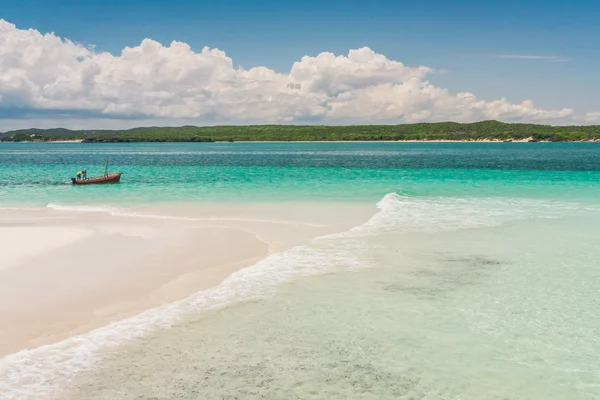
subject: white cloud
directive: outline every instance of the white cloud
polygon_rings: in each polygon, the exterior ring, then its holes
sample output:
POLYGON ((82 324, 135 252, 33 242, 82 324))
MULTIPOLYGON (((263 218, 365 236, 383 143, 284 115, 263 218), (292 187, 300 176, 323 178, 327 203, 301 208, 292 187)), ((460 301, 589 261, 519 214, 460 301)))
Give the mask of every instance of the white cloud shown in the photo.
POLYGON ((134 118, 162 121, 188 120, 201 123, 284 123, 288 122, 357 123, 390 123, 445 120, 466 121, 489 119, 514 121, 552 122, 571 117, 572 109, 550 110, 537 109, 530 100, 517 104, 504 99, 488 102, 478 99, 471 93, 453 94, 428 82, 427 77, 433 70, 425 66, 411 67, 390 59, 366 47, 349 51, 346 57, 323 52, 314 57, 306 56, 293 64, 289 74, 281 74, 265 67, 234 69, 232 60, 223 51, 206 47, 196 53, 185 43, 173 42, 167 47, 147 38, 138 47, 126 47, 119 56, 101 53, 51 34, 42 34, 34 29, 22 30, 0 18, 0 118, 11 119, 28 117, 40 119, 62 115, 63 119, 134 118))
POLYGON ((533 55, 528 55, 506 54, 497 54, 492 56, 495 58, 505 59, 526 60, 539 60, 555 62, 564 62, 571 61, 571 59, 565 57, 555 56, 533 55))
POLYGON ((596 112, 590 112, 586 113, 584 118, 585 122, 590 123, 600 123, 600 111, 596 112))

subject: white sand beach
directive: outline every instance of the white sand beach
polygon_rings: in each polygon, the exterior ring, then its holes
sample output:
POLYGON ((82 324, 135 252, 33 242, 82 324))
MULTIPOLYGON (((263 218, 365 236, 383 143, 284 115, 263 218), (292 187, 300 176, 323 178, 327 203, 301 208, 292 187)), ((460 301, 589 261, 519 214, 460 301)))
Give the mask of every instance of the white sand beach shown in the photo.
POLYGON ((373 207, 347 204, 263 204, 238 205, 227 204, 141 207, 134 210, 70 207, 29 210, 2 210, 0 223, 0 356, 62 340, 137 314, 147 309, 178 300, 198 291, 216 285, 233 272, 253 264, 271 253, 306 243, 315 237, 348 229, 366 221, 375 211, 373 207))

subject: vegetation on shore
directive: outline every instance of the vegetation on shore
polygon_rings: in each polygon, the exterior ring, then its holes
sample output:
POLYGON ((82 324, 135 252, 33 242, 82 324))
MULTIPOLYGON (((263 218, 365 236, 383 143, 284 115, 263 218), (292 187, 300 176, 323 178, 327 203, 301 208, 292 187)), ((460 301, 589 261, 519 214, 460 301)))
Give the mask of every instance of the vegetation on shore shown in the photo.
POLYGON ((330 126, 273 125, 199 127, 193 126, 171 127, 143 127, 124 130, 70 130, 61 128, 55 129, 25 129, 0 133, 0 141, 18 142, 27 141, 45 142, 50 141, 122 142, 196 142, 239 141, 407 141, 420 140, 424 141, 443 140, 466 141, 496 140, 501 141, 521 140, 561 142, 568 141, 600 141, 600 125, 590 126, 559 126, 513 123, 504 123, 496 121, 483 121, 474 123, 456 123, 452 122, 391 125, 330 126))

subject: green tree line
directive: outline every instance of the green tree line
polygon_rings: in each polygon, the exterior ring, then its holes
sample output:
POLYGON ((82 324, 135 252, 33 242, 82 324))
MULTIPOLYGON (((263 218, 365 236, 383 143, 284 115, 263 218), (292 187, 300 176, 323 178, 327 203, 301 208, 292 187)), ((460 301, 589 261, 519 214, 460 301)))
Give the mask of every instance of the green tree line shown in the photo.
POLYGON ((462 141, 493 140, 507 141, 529 139, 536 141, 550 141, 555 142, 600 140, 600 125, 588 126, 557 126, 515 123, 504 123, 496 121, 484 121, 473 123, 457 123, 451 122, 390 125, 321 126, 307 125, 271 125, 198 127, 194 126, 168 127, 143 127, 124 130, 70 130, 61 128, 55 129, 25 129, 0 133, 0 141, 37 141, 82 140, 88 142, 204 142, 227 141, 392 141, 415 140, 458 140, 462 141))

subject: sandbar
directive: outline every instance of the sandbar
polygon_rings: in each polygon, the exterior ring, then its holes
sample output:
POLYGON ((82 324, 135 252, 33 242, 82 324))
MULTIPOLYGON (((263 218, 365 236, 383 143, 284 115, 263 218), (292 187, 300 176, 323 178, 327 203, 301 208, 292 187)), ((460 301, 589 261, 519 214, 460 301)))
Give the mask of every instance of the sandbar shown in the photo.
POLYGON ((112 208, 90 212, 66 209, 3 210, 0 227, 0 357, 15 352, 57 342, 131 316, 151 308, 182 299, 196 292, 217 285, 234 271, 251 266, 269 254, 308 242, 318 236, 343 231, 365 222, 376 210, 372 205, 340 204, 226 204, 138 206, 115 213, 112 208))

